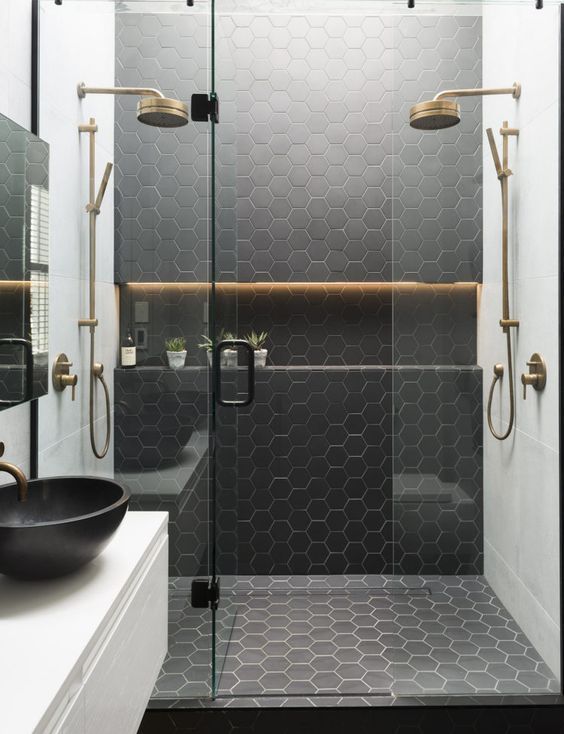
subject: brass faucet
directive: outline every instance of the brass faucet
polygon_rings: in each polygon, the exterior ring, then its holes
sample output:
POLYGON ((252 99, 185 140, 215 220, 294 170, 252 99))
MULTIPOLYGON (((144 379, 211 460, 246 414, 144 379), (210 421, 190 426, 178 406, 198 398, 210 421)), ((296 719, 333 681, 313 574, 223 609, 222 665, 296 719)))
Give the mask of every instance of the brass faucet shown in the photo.
MULTIPOLYGON (((28 482, 26 477, 22 470, 11 463, 0 461, 0 472, 5 472, 12 475, 16 482, 17 487, 18 501, 23 502, 27 501, 28 489, 28 482)), ((5 447, 4 442, 0 442, 0 457, 4 455, 5 447)))

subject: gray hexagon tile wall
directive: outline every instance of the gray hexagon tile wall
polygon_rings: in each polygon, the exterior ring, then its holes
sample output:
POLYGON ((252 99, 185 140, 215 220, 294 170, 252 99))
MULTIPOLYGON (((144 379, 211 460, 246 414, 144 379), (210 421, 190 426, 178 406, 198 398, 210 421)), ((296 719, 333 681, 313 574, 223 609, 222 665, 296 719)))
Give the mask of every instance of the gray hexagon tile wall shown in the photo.
MULTIPOLYGON (((427 136, 407 126, 409 105, 446 87, 481 85, 481 19, 476 17, 331 15, 316 13, 218 16, 217 34, 217 83, 221 106, 215 165, 217 188, 216 245, 218 281, 295 284, 289 288, 245 285, 237 290, 237 328, 241 334, 252 328, 269 330, 269 367, 257 373, 257 400, 251 408, 240 412, 236 431, 233 412, 218 415, 218 560, 221 573, 482 573, 481 372, 476 365, 476 289, 459 283, 481 281, 481 104, 468 99, 460 126, 427 136), (375 283, 403 283, 388 290, 375 283)), ((116 471, 132 487, 138 507, 169 506, 173 536, 172 575, 193 575, 205 568, 205 424, 206 359, 194 346, 206 325, 204 284, 209 275, 209 126, 202 122, 163 132, 137 124, 130 97, 116 97, 116 281, 121 284, 122 329, 132 322, 136 299, 149 302, 148 343, 140 358, 147 368, 116 373, 116 411, 116 471), (188 338, 188 361, 175 396, 160 397, 163 337, 182 334, 188 338), (199 415, 188 441, 179 438, 179 419, 187 409, 199 415), (154 427, 166 424, 171 438, 162 457, 154 427), (152 394, 136 414, 136 395, 152 394)), ((195 15, 116 15, 116 83, 157 86, 167 95, 188 99, 193 92, 208 92, 207 17, 195 15)), ((234 329, 235 292, 226 285, 218 290, 218 325, 234 329)))
MULTIPOLYGON (((476 17, 329 16, 324 14, 262 16, 242 14, 218 17, 216 74, 222 121, 216 128, 217 146, 219 281, 235 273, 239 281, 407 281, 448 282, 481 280, 481 102, 466 101, 461 124, 438 135, 422 134, 407 125, 409 105, 444 88, 481 86, 481 19, 476 17)), ((116 281, 195 281, 207 279, 208 241, 209 132, 207 123, 192 123, 180 129, 164 131, 137 124, 134 98, 116 97, 116 187, 117 197, 116 281)), ((126 86, 156 86, 168 95, 183 99, 208 90, 209 49, 205 15, 120 15, 116 17, 116 83, 126 86)))
POLYGON ((220 236, 223 247, 237 246, 237 278, 242 281, 407 281, 448 282, 481 279, 481 101, 468 104, 460 125, 437 135, 425 135, 408 127, 409 105, 444 88, 481 86, 481 21, 474 17, 377 17, 361 14, 342 17, 313 12, 306 15, 277 14, 271 17, 238 14, 218 18, 217 89, 224 110, 218 132, 220 236))
POLYGON ((222 573, 265 574, 414 573, 482 573, 482 440, 481 371, 475 368, 326 368, 298 367, 258 371, 254 405, 239 411, 235 429, 233 411, 220 411, 217 455, 219 483, 217 498, 219 523, 218 564, 222 573))

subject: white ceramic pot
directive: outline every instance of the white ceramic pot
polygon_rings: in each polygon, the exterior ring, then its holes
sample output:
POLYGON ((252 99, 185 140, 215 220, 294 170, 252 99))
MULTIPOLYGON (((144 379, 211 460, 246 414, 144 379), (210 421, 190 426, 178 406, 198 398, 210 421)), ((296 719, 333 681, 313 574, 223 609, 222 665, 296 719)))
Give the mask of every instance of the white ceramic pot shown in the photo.
POLYGON ((225 349, 221 351, 222 358, 221 367, 236 368, 238 365, 238 351, 235 349, 225 349))
MULTIPOLYGON (((224 367, 233 368, 237 367, 238 363, 238 354, 237 350, 229 349, 224 349, 221 353, 221 366, 224 367)), ((208 350, 207 353, 207 359, 211 367, 212 365, 212 352, 208 350)))
POLYGON ((185 366, 185 362, 187 354, 186 350, 182 351, 166 351, 169 367, 175 370, 181 369, 185 366))
POLYGON ((266 362, 268 351, 267 349, 258 349, 254 351, 254 362, 255 368, 263 368, 266 366, 266 362))

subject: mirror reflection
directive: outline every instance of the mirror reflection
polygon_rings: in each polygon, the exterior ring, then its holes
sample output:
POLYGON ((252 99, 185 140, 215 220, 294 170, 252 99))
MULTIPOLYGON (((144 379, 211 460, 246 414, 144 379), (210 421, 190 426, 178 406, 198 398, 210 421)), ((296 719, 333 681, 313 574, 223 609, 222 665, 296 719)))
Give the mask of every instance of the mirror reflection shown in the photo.
POLYGON ((47 393, 48 329, 49 200, 49 145, 5 116, 0 115, 0 399, 0 410, 40 396, 47 393))

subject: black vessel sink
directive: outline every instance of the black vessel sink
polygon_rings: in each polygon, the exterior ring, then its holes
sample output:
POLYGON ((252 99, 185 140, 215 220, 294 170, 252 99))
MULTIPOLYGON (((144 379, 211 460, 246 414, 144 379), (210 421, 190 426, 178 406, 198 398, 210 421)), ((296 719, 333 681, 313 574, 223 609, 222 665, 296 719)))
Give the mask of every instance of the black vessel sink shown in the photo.
POLYGON ((18 502, 16 484, 0 486, 0 573, 23 579, 41 579, 57 577, 70 573, 91 561, 101 553, 122 521, 128 507, 129 497, 127 491, 114 481, 95 477, 55 477, 28 481, 28 501, 18 502))

